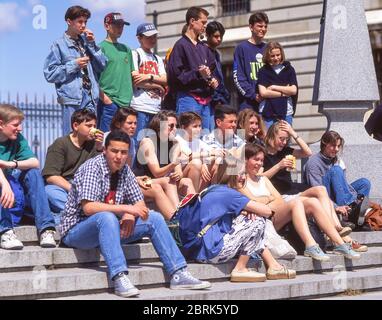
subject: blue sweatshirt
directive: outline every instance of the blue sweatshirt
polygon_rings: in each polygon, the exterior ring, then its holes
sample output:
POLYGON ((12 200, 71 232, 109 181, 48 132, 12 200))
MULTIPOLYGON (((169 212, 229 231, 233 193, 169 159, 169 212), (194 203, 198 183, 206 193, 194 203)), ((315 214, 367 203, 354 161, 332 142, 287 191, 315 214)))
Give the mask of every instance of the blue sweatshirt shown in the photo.
POLYGON ((257 45, 245 40, 237 46, 234 53, 233 72, 233 79, 236 87, 239 93, 239 101, 241 105, 245 105, 250 107, 254 107, 257 112, 258 104, 256 100, 257 89, 258 72, 263 65, 263 56, 266 45, 266 43, 257 44, 257 45))
POLYGON ((209 87, 206 81, 202 77, 198 71, 199 65, 207 65, 212 71, 216 66, 215 57, 206 45, 202 42, 198 41, 195 46, 187 36, 183 35, 175 44, 172 50, 168 64, 168 83, 172 90, 176 92, 183 92, 195 94, 201 97, 210 97, 213 93, 213 89, 209 87))
MULTIPOLYGON (((283 62, 284 67, 278 75, 270 65, 266 65, 259 71, 258 76, 258 85, 261 85, 265 87, 268 87, 272 85, 286 86, 287 85, 294 85, 298 88, 296 73, 294 69, 288 61, 283 62)), ((276 98, 269 98, 265 99, 265 106, 262 112, 262 116, 267 119, 277 119, 281 118, 284 119, 287 113, 288 101, 289 97, 278 97, 276 98)), ((293 116, 296 109, 297 99, 297 94, 292 96, 293 112, 293 116)))
POLYGON ((224 78, 221 61, 219 52, 210 48, 208 49, 213 53, 214 57, 215 55, 216 67, 213 73, 213 77, 217 79, 219 83, 218 87, 215 89, 212 98, 212 103, 211 101, 212 106, 214 106, 220 103, 220 104, 224 104, 228 105, 230 102, 230 94, 228 90, 226 88, 224 82, 224 78))

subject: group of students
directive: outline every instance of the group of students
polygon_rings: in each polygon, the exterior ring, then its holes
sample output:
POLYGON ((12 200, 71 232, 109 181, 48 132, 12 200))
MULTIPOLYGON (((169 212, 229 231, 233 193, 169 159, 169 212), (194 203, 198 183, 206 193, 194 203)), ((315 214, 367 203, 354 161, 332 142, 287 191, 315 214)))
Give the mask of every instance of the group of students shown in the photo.
POLYGON ((305 248, 303 254, 319 261, 327 261, 329 257, 311 234, 307 220, 310 216, 333 244, 332 251, 352 260, 368 249, 350 238, 351 228, 340 224, 337 214, 354 217, 353 222, 357 225, 366 212, 353 212, 352 208, 360 204, 370 191, 370 183, 365 178, 348 185, 342 167, 338 166, 337 155, 344 142, 338 133, 329 131, 323 135, 321 152, 313 157, 308 146, 286 121, 281 120, 272 125, 265 134, 262 118, 253 111, 243 110, 239 114, 229 106, 218 106, 215 110, 215 131, 201 137, 201 117, 191 111, 181 115, 177 135, 178 119, 173 111, 162 111, 155 115, 138 148, 132 148, 137 122, 137 113, 131 108, 120 108, 113 118, 110 132, 104 133, 96 129, 96 115, 87 109, 75 110, 71 119, 72 133, 58 139, 49 147, 42 175, 38 169, 39 164, 21 133, 23 113, 12 105, 0 105, 0 122, 1 248, 6 249, 22 249, 23 245, 12 229, 20 223, 20 219, 27 211, 34 217, 39 234, 41 247, 55 247, 54 232, 58 226, 62 245, 82 249, 99 247, 104 257, 117 294, 128 297, 140 293, 127 278, 127 264, 120 245, 149 236, 171 279, 170 287, 174 289, 202 289, 210 287, 210 283, 196 279, 187 270, 185 260, 165 222, 178 221, 182 245, 192 249, 187 258, 202 262, 219 263, 240 256, 231 275, 231 281, 263 281, 267 279, 295 278, 295 271, 279 264, 265 245, 265 218, 270 219, 278 232, 291 221, 305 248), (299 184, 292 181, 291 172, 286 170, 295 166, 287 154, 299 158, 311 156, 307 163, 305 173, 316 185, 299 184), (268 267, 266 276, 246 267, 254 254, 260 255, 268 267), (199 193, 201 204, 196 213, 178 200, 199 193), (199 217, 195 224, 187 225, 179 217, 199 217), (288 144, 290 137, 295 140, 299 148, 293 149, 288 144), (150 202, 157 210, 150 210, 146 204, 150 202), (244 120, 237 130, 237 118, 244 120), (201 242, 193 242, 198 238, 202 238, 201 242), (242 132, 243 139, 236 134, 242 132))
POLYGON ((279 264, 265 244, 266 218, 281 232, 291 222, 304 247, 303 255, 326 262, 329 258, 310 230, 308 220, 312 220, 331 242, 333 251, 350 259, 358 259, 367 247, 353 240, 349 235, 354 227, 363 223, 370 186, 368 179, 361 179, 349 184, 344 173, 344 166, 338 162, 338 154, 344 143, 338 133, 330 131, 322 136, 320 153, 313 156, 309 147, 291 126, 298 89, 295 71, 285 58, 282 46, 272 42, 266 44, 262 41, 267 31, 268 19, 264 12, 253 13, 249 20, 252 37, 236 48, 234 62, 234 81, 241 95, 240 113, 229 106, 229 92, 225 89, 219 54, 216 50, 224 34, 224 27, 215 21, 207 25, 208 12, 202 8, 192 7, 186 12, 186 23, 182 36, 169 53, 166 65, 150 50, 155 46, 157 31, 154 25, 146 23, 137 27, 137 36, 142 46, 133 52, 126 46, 117 42, 127 22, 117 13, 109 13, 104 20, 107 38, 97 46, 92 32, 85 27, 91 12, 76 5, 68 9, 65 16, 68 28, 63 37, 55 42, 45 63, 44 72, 47 80, 56 84, 58 98, 64 109, 64 136, 58 139, 48 148, 45 165, 40 174, 39 163, 21 132, 24 115, 18 108, 8 105, 0 105, 0 223, 1 245, 2 249, 23 249, 23 244, 13 232, 25 213, 30 213, 35 219, 42 247, 55 247, 54 233, 58 227, 61 245, 82 249, 99 247, 105 259, 116 294, 126 297, 139 295, 139 291, 128 279, 128 269, 121 245, 149 236, 170 278, 170 289, 205 289, 211 286, 210 282, 200 280, 189 274, 184 256, 205 263, 219 263, 238 257, 230 279, 235 282, 295 278, 296 272, 279 264), (295 158, 308 158, 302 183, 293 183, 290 170, 295 167, 295 158), (268 268, 265 275, 257 272, 247 266, 251 257, 261 256, 268 268), (167 225, 176 224, 181 242, 178 247, 167 225), (174 110, 160 110, 164 95, 172 101, 174 110), (207 45, 198 39, 207 29, 207 45), (297 149, 289 146, 291 138, 297 143, 297 149), (347 225, 338 217, 349 217, 347 225))

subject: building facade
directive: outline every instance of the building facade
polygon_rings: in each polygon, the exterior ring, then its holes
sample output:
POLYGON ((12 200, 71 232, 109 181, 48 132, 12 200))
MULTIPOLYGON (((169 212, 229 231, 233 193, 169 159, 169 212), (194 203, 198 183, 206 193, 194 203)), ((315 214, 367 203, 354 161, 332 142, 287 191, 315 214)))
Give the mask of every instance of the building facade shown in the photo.
MULTIPOLYGON (((232 64, 234 49, 239 42, 249 38, 251 34, 248 25, 248 19, 252 12, 260 10, 268 14, 270 22, 266 39, 280 42, 284 47, 287 60, 291 61, 297 72, 299 85, 299 98, 294 126, 302 137, 309 143, 317 142, 327 127, 327 119, 317 112, 318 106, 312 104, 312 97, 320 30, 320 23, 323 7, 323 0, 146 0, 146 20, 157 24, 159 32, 157 51, 159 55, 164 56, 167 49, 171 47, 180 36, 182 28, 185 23, 185 13, 190 6, 201 6, 210 12, 209 21, 218 20, 225 26, 226 30, 223 43, 220 49, 226 80, 234 99, 235 106, 237 94, 232 79, 232 64)), ((382 80, 382 0, 360 0, 364 3, 373 51, 380 91, 382 80)), ((348 22, 351 23, 351 16, 347 16, 348 22)), ((356 42, 353 50, 357 50, 356 42)), ((351 54, 350 51, 343 54, 351 54)))

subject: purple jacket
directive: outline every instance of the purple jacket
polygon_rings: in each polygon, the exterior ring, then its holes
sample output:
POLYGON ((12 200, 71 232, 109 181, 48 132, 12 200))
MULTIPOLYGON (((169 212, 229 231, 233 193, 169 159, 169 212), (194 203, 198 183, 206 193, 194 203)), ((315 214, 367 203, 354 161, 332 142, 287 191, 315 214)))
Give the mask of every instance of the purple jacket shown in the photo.
POLYGON ((199 41, 194 45, 188 37, 184 35, 176 42, 171 53, 168 65, 168 82, 173 91, 177 92, 181 91, 183 92, 195 94, 201 97, 207 97, 212 95, 213 89, 208 86, 207 82, 203 79, 198 71, 199 65, 207 65, 212 71, 216 68, 215 58, 209 48, 199 41))

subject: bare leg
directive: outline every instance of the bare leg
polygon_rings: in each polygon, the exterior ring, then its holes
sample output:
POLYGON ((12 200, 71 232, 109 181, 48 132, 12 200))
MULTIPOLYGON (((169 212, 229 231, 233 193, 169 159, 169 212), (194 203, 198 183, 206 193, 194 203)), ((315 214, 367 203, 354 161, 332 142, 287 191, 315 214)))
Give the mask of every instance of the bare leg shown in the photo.
POLYGON ((317 224, 321 229, 330 239, 334 244, 339 245, 343 244, 344 242, 335 228, 333 224, 325 213, 318 199, 312 198, 304 199, 303 202, 306 213, 312 215, 317 223, 317 224))
POLYGON ((171 218, 174 213, 176 208, 171 201, 167 196, 164 191, 160 184, 152 184, 151 188, 146 190, 145 189, 141 189, 143 193, 144 196, 153 199, 160 212, 164 217, 167 221, 171 218))
POLYGON ((179 181, 178 186, 179 193, 183 196, 184 196, 188 194, 192 194, 196 193, 192 180, 189 178, 183 178, 179 181))
POLYGON ((337 231, 341 231, 342 227, 336 213, 332 202, 327 193, 327 191, 325 187, 321 186, 316 186, 318 187, 313 187, 301 193, 301 196, 310 198, 311 197, 317 198, 321 204, 323 209, 335 227, 337 231))
POLYGON ((234 268, 234 270, 239 271, 248 271, 247 266, 249 259, 250 261, 250 256, 244 255, 240 255, 236 264, 234 268))
POLYGON ((261 255, 263 259, 266 266, 274 270, 279 270, 283 268, 281 264, 279 264, 275 258, 272 255, 268 248, 265 248, 263 251, 262 255, 261 255))
POLYGON ((273 223, 276 230, 280 230, 284 226, 290 221, 292 220, 294 226, 299 236, 300 236, 306 247, 314 246, 316 242, 312 236, 309 229, 305 212, 303 202, 299 199, 295 199, 288 202, 280 201, 275 201, 270 204, 271 209, 275 212, 273 223))
POLYGON ((170 182, 170 178, 166 177, 162 177, 162 178, 153 179, 153 184, 160 184, 165 193, 170 200, 174 207, 176 207, 177 206, 179 202, 179 198, 176 184, 170 182))
POLYGON ((189 178, 192 180, 193 186, 196 192, 199 192, 199 187, 201 178, 201 174, 202 162, 198 159, 194 159, 184 168, 183 173, 184 178, 189 178))

